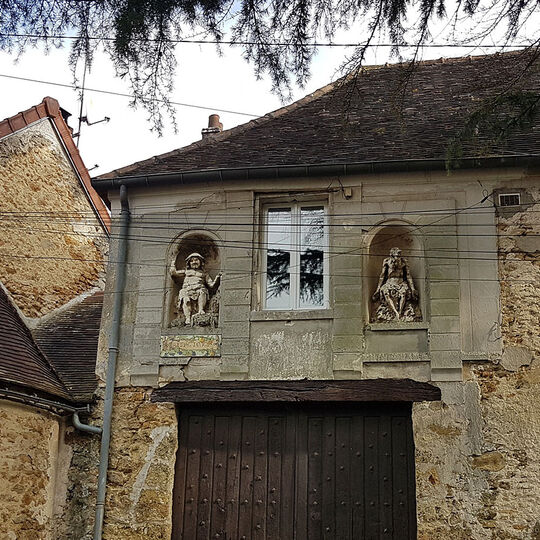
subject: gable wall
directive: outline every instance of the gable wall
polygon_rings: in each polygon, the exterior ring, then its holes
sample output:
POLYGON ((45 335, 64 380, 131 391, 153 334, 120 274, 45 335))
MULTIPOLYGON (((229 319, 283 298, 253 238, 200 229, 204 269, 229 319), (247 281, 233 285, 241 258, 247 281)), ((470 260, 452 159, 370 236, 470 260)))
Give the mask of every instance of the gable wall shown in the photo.
POLYGON ((103 261, 107 251, 107 239, 49 118, 45 118, 0 140, 0 232, 0 278, 26 317, 40 317, 63 305, 80 294, 99 284, 103 273, 103 261))

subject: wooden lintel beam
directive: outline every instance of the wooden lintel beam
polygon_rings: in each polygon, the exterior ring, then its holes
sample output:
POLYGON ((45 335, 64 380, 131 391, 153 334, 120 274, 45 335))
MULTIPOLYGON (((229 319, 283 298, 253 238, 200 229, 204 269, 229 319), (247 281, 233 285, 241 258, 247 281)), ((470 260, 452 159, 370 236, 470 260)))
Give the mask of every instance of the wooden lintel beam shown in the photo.
POLYGON ((435 401, 441 399, 441 393, 439 388, 428 383, 414 381, 410 379, 373 379, 369 380, 307 380, 285 381, 206 381, 174 382, 153 391, 151 400, 155 402, 198 403, 206 403, 227 402, 231 403, 254 402, 283 402, 287 403, 304 402, 408 402, 435 401))

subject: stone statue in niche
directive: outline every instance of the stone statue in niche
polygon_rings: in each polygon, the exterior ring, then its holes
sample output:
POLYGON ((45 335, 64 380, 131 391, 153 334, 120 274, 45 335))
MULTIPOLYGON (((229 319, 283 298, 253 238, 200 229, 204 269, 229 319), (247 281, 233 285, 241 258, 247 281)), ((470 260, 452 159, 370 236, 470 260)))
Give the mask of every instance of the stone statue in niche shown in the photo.
MULTIPOLYGON (((186 270, 177 270, 174 258, 170 267, 170 274, 173 279, 183 279, 176 304, 179 315, 183 314, 185 326, 217 326, 217 322, 219 307, 219 295, 218 290, 221 278, 221 272, 213 280, 204 270, 205 259, 200 253, 191 253, 186 259, 186 270)), ((172 322, 174 326, 182 324, 181 317, 172 322)))
POLYGON ((402 257, 400 248, 395 247, 390 250, 390 256, 384 259, 377 288, 372 297, 373 302, 379 302, 375 315, 376 321, 381 322, 399 321, 406 322, 420 321, 422 317, 418 302, 418 293, 414 285, 410 270, 406 259, 402 257))

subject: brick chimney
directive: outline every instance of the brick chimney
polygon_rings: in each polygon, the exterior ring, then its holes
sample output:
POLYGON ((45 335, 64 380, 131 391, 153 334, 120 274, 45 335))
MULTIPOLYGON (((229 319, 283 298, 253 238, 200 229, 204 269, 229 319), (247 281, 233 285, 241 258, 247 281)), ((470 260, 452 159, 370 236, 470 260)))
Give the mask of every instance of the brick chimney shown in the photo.
POLYGON ((203 128, 201 132, 202 134, 202 138, 205 139, 210 136, 218 133, 222 132, 223 128, 223 124, 219 120, 219 115, 215 114, 209 115, 208 128, 203 128))

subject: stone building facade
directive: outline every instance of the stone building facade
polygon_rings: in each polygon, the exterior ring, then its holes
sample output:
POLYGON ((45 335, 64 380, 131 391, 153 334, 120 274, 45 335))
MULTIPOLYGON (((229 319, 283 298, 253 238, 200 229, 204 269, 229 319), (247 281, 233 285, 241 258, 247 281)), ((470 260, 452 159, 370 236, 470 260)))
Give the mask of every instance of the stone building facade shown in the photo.
POLYGON ((85 490, 95 482, 95 465, 78 468, 77 459, 81 448, 92 465, 93 436, 73 429, 72 418, 73 410, 83 410, 91 402, 96 388, 95 361, 103 295, 104 267, 108 250, 109 214, 103 202, 91 186, 88 172, 81 160, 66 121, 68 115, 53 98, 46 98, 40 104, 0 122, 0 482, 2 489, 0 500, 0 537, 7 539, 49 539, 63 537, 76 538, 77 502, 88 500, 88 493, 79 498, 71 480, 76 475, 84 477, 85 490), (67 526, 73 531, 63 536, 67 526))
MULTIPOLYGON (((540 164, 532 155, 540 142, 534 125, 511 134, 504 149, 465 142, 459 168, 448 167, 447 145, 480 101, 488 98, 524 60, 519 54, 423 63, 415 73, 399 119, 390 105, 393 85, 400 81, 400 66, 367 69, 357 81, 346 128, 343 123, 343 104, 349 97, 347 83, 331 85, 286 108, 174 152, 133 165, 94 180, 93 185, 111 200, 113 216, 120 214, 119 186, 126 190, 130 216, 112 426, 104 538, 238 537, 247 538, 337 538, 520 539, 540 537, 538 510, 539 426, 535 408, 539 390, 538 363, 540 164), (272 455, 280 456, 269 418, 284 427, 290 414, 296 419, 296 442, 278 448, 295 456, 293 495, 272 484, 272 455), (239 473, 229 464, 223 477, 220 444, 234 449, 235 418, 242 418, 239 473), (354 479, 361 473, 376 500, 341 478, 339 470, 354 479), (399 417, 410 423, 414 441, 400 438, 399 417), (400 312, 384 317, 379 309, 383 301, 400 312), (322 420, 333 443, 317 438, 322 420), (205 312, 199 314, 200 287, 206 287, 205 312), (182 310, 188 303, 194 318, 188 326, 182 310), (380 402, 390 402, 401 410, 387 414, 380 402), (399 263, 390 261, 393 248, 401 250, 399 263), (287 529, 287 504, 296 511, 287 529), (240 487, 227 487, 231 470, 240 487), (276 511, 284 527, 274 534, 276 511), (412 485, 398 470, 413 471, 412 485), (226 418, 230 401, 241 405, 226 418), (249 456, 243 444, 258 448, 249 456), (207 284, 221 276, 218 288, 207 284), (267 406, 270 416, 257 412, 267 406)), ((113 300, 106 295, 104 324, 97 370, 105 381, 107 336, 113 300)), ((523 91, 539 91, 536 71, 523 81, 523 91)), ((112 291, 119 268, 108 275, 107 290, 112 291)))

